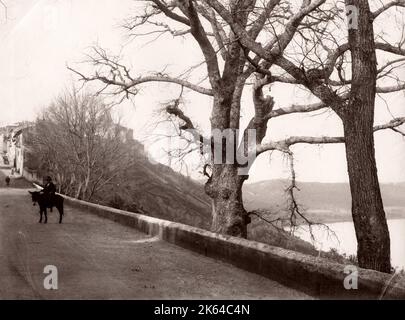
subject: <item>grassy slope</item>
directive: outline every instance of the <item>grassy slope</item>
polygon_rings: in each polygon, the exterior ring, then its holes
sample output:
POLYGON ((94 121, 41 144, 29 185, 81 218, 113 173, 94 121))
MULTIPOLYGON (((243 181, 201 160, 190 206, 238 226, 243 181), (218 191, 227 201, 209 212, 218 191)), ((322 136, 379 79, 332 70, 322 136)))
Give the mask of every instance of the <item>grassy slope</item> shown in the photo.
POLYGON ((159 164, 153 164, 147 160, 146 156, 138 153, 134 155, 134 165, 126 172, 124 176, 118 178, 116 182, 107 186, 96 196, 96 202, 101 202, 111 206, 131 211, 135 211, 143 213, 163 219, 179 222, 204 228, 209 228, 210 204, 209 198, 205 194, 202 186, 174 171, 166 166, 159 164))

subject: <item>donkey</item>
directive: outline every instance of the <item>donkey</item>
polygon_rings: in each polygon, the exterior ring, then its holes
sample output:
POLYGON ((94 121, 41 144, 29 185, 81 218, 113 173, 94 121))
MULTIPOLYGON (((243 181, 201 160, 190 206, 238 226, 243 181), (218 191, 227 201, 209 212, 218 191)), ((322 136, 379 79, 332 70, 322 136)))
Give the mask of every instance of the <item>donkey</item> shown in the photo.
POLYGON ((53 202, 49 201, 49 197, 46 196, 38 191, 33 191, 35 192, 28 191, 31 195, 34 207, 37 202, 40 208, 40 218, 39 223, 43 222, 42 221, 42 216, 44 213, 45 219, 44 223, 47 223, 47 208, 50 208, 52 213, 52 207, 56 207, 59 212, 59 223, 62 223, 62 219, 64 212, 63 204, 64 200, 63 196, 58 195, 54 195, 53 198, 53 202))

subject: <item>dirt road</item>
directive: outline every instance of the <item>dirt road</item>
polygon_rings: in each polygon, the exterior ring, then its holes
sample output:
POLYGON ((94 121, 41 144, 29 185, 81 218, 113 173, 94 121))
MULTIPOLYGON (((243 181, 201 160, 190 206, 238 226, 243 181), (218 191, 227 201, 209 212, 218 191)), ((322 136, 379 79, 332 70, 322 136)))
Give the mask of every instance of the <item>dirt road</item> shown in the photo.
POLYGON ((48 224, 39 224, 38 207, 32 205, 27 189, 7 188, 0 188, 0 298, 5 299, 171 299, 270 299, 281 298, 304 299, 309 297, 302 293, 257 275, 244 271, 222 262, 202 256, 148 236, 133 229, 67 206, 64 224, 58 225, 58 213, 48 213, 48 224), (44 268, 48 265, 56 266, 58 273, 58 290, 48 290, 44 289, 44 268))

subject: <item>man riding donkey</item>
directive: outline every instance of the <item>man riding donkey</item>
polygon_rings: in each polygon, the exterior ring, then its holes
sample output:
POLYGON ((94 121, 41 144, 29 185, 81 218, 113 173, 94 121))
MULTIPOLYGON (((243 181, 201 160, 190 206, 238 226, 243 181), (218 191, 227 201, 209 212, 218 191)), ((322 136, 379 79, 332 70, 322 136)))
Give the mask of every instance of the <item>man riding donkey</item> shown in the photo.
POLYGON ((45 217, 45 223, 47 223, 47 208, 50 208, 51 213, 53 207, 56 207, 59 213, 59 223, 62 223, 62 219, 64 212, 63 204, 64 198, 60 195, 56 194, 56 188, 50 176, 47 176, 44 180, 44 188, 40 191, 28 191, 31 195, 33 204, 39 203, 40 211, 40 218, 39 222, 42 223, 43 214, 45 217))
POLYGON ((50 176, 46 176, 45 180, 45 184, 43 188, 40 192, 42 194, 43 194, 46 201, 46 202, 50 204, 50 207, 52 213, 52 208, 54 205, 54 200, 56 191, 56 187, 52 181, 52 179, 50 176))

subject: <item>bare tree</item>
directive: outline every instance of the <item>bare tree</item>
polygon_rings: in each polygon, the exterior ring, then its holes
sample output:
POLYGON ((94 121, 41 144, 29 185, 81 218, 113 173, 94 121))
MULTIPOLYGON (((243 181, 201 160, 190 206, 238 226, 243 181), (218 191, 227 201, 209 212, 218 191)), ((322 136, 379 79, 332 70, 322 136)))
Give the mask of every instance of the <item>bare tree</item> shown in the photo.
MULTIPOLYGON (((353 13, 354 25, 349 25, 349 42, 339 43, 339 39, 330 32, 326 23, 321 30, 310 27, 312 37, 300 36, 304 53, 299 65, 295 64, 284 55, 276 55, 250 38, 218 1, 209 1, 230 25, 245 47, 257 54, 256 60, 264 59, 262 64, 256 63, 259 71, 268 70, 269 64, 274 63, 289 73, 295 79, 287 81, 304 86, 323 102, 320 107, 329 106, 342 119, 344 127, 344 137, 352 197, 352 212, 358 243, 358 258, 360 266, 387 272, 391 272, 390 259, 390 239, 379 186, 375 156, 373 131, 375 98, 377 92, 386 93, 404 90, 404 82, 399 80, 396 85, 383 88, 377 87, 377 79, 394 78, 393 70, 405 59, 393 58, 377 69, 377 60, 376 49, 403 56, 403 36, 395 46, 385 42, 375 42, 374 38, 373 21, 387 9, 397 6, 404 7, 404 1, 393 1, 372 12, 367 0, 345 1, 346 8, 353 13), (345 54, 350 51, 351 79, 345 79, 345 54), (333 80, 332 76, 337 76, 339 80, 333 80)), ((390 125, 403 123, 402 119, 393 119, 390 125)), ((335 142, 334 138, 328 138, 326 142, 335 142)), ((317 141, 305 138, 312 143, 317 141)))
POLYGON ((88 93, 81 94, 74 89, 62 95, 49 107, 45 110, 42 118, 38 119, 30 143, 33 147, 29 149, 36 154, 32 156, 40 158, 43 169, 55 175, 62 192, 77 198, 90 200, 97 191, 125 170, 132 163, 125 147, 125 128, 114 122, 110 112, 110 106, 104 104, 100 98, 88 93))
MULTIPOLYGON (((276 150, 288 155, 293 170, 292 146, 301 143, 317 144, 332 143, 342 143, 359 145, 364 130, 369 138, 365 146, 367 153, 357 150, 353 159, 348 157, 349 167, 355 162, 363 166, 371 177, 363 185, 352 183, 360 178, 349 169, 353 195, 361 198, 372 189, 375 194, 367 196, 376 200, 367 204, 363 200, 355 215, 365 217, 369 221, 385 221, 382 205, 375 169, 373 131, 385 129, 394 129, 405 123, 405 118, 396 118, 386 124, 372 127, 374 104, 368 106, 367 129, 350 132, 350 122, 362 121, 361 116, 365 110, 361 108, 357 111, 358 118, 351 118, 350 104, 355 103, 354 80, 345 80, 344 65, 352 65, 343 55, 356 47, 353 32, 348 43, 339 43, 345 39, 333 36, 337 29, 341 35, 342 12, 345 8, 342 2, 320 0, 295 2, 282 0, 254 1, 181 0, 170 2, 158 0, 150 0, 146 2, 144 13, 128 20, 125 27, 132 36, 170 34, 174 36, 191 37, 199 46, 206 69, 209 86, 193 83, 187 76, 199 66, 192 66, 180 77, 157 72, 146 75, 135 76, 117 57, 109 56, 103 49, 95 48, 89 60, 95 68, 94 75, 86 75, 73 68, 83 81, 97 81, 103 84, 101 91, 107 91, 112 94, 126 96, 137 94, 139 85, 150 82, 164 82, 176 84, 200 94, 211 96, 213 103, 211 116, 211 141, 217 131, 232 131, 235 137, 240 126, 242 92, 252 80, 252 98, 255 114, 244 131, 246 136, 250 128, 256 131, 256 140, 253 147, 243 140, 235 149, 233 164, 225 163, 217 164, 212 159, 203 170, 210 177, 204 188, 212 200, 212 231, 246 237, 249 219, 242 202, 242 186, 248 175, 240 175, 238 170, 247 164, 236 161, 239 157, 253 152, 258 154, 276 150), (323 108, 330 108, 338 114, 343 121, 350 118, 345 126, 345 137, 292 137, 279 141, 263 142, 270 119, 294 113, 312 112, 323 108), (308 89, 319 101, 305 105, 293 105, 288 108, 276 108, 273 98, 264 94, 264 88, 277 81, 308 89), (211 166, 211 174, 206 169, 211 166), (371 209, 371 203, 377 204, 371 209)), ((389 253, 385 240, 380 239, 371 246, 382 245, 373 254, 360 243, 359 247, 360 265, 387 272, 389 253), (373 263, 366 262, 363 257, 370 254, 373 263)), ((181 109, 181 100, 177 98, 166 109, 167 113, 178 118, 181 129, 196 129, 196 125, 181 109)), ((295 178, 293 173, 291 186, 287 190, 290 201, 290 209, 293 217, 302 216, 294 199, 295 178)), ((404 89, 403 83, 392 86, 375 88, 376 92, 386 93, 404 89)), ((376 48, 402 55, 400 47, 376 43, 376 48)), ((371 223, 359 225, 355 219, 356 228, 369 231, 378 238, 379 231, 388 236, 387 230, 366 229, 371 223)), ((389 77, 391 73, 386 69, 398 63, 394 61, 378 72, 380 77, 389 77)), ((204 144, 203 134, 192 134, 196 144, 204 144)), ((384 6, 373 14, 375 18, 394 4, 384 6)), ((369 242, 368 238, 359 237, 359 242, 369 242)), ((362 6, 361 18, 367 15, 362 6)), ((392 1, 399 4, 403 1, 392 1)))

